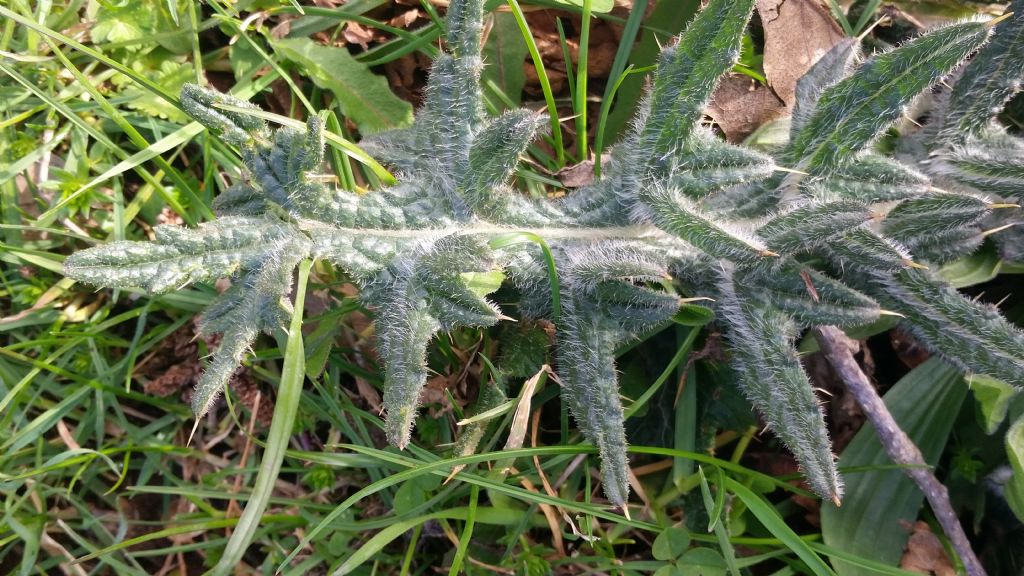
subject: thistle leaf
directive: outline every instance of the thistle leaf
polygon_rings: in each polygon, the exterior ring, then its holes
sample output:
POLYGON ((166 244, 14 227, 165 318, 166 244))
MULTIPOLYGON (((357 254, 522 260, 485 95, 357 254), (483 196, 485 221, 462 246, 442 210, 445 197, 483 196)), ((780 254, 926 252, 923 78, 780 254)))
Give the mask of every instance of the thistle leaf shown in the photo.
POLYGON ((678 296, 648 286, 669 279, 667 271, 653 258, 654 254, 639 247, 621 243, 600 248, 592 247, 578 247, 565 251, 564 280, 574 293, 576 298, 589 300, 588 306, 593 314, 598 314, 616 326, 622 340, 628 340, 667 321, 678 311, 680 304, 678 296))
POLYGON ((407 287, 407 283, 399 283, 394 286, 387 296, 380 295, 373 301, 378 305, 376 329, 378 352, 384 361, 385 375, 383 402, 386 411, 385 430, 389 443, 403 450, 410 441, 421 391, 427 379, 426 353, 429 342, 442 326, 427 310, 415 308, 408 295, 401 290, 407 287))
POLYGON ((308 255, 308 242, 304 240, 294 242, 278 244, 273 255, 266 259, 261 268, 247 275, 238 285, 227 292, 211 307, 201 323, 201 329, 205 334, 214 331, 223 332, 223 338, 210 363, 200 378, 193 393, 191 405, 197 419, 205 415, 211 408, 230 378, 240 365, 260 330, 269 331, 282 326, 291 313, 291 304, 285 299, 291 290, 293 271, 299 262, 308 255))
POLYGON ((850 268, 864 272, 872 271, 882 273, 890 273, 906 268, 912 262, 910 254, 906 248, 891 240, 882 237, 865 227, 861 227, 851 231, 824 249, 832 258, 840 268, 850 268))
POLYGON ((252 141, 270 137, 265 122, 253 116, 231 111, 219 109, 220 104, 238 108, 248 109, 259 112, 259 108, 246 101, 192 84, 185 84, 181 90, 180 100, 183 110, 209 129, 216 131, 221 138, 234 146, 244 146, 252 141))
POLYGON ((923 234, 903 241, 903 245, 922 261, 940 265, 948 263, 976 251, 984 241, 985 235, 981 228, 976 226, 965 226, 946 230, 940 230, 935 233, 928 235, 923 234))
POLYGON ((602 483, 608 500, 617 507, 625 504, 629 490, 623 411, 619 396, 615 365, 615 350, 622 343, 650 327, 669 320, 678 309, 679 299, 632 283, 665 274, 640 251, 635 251, 626 245, 616 245, 610 248, 578 247, 569 251, 561 258, 560 277, 563 284, 560 329, 557 334, 558 365, 563 396, 585 438, 598 447, 602 465, 602 483), (600 272, 602 261, 609 264, 605 273, 600 272))
POLYGON ((880 314, 880 307, 873 299, 851 288, 812 269, 791 264, 766 270, 756 269, 736 272, 737 293, 747 302, 760 302, 765 307, 775 308, 791 315, 806 325, 834 325, 842 327, 853 327, 866 325, 877 320, 880 314))
POLYGON ((680 154, 672 158, 667 180, 668 186, 677 188, 692 199, 699 200, 710 194, 732 186, 762 179, 771 175, 775 167, 773 160, 767 156, 749 149, 729 144, 716 137, 707 130, 698 129, 684 145, 680 154))
MULTIPOLYGON (((623 343, 652 327, 669 321, 680 305, 678 297, 645 287, 643 282, 666 279, 666 271, 651 258, 651 252, 626 243, 595 246, 575 243, 558 249, 555 258, 558 264, 561 310, 556 337, 558 373, 564 399, 585 438, 598 447, 602 465, 602 483, 608 500, 619 507, 625 504, 629 491, 625 433, 615 367, 615 350, 623 343)), ((544 264, 538 250, 528 255, 520 255, 510 266, 512 281, 524 292, 523 311, 546 314, 551 300, 551 285, 541 281, 544 264)))
POLYGON ((902 116, 905 107, 919 94, 956 68, 967 57, 987 40, 990 30, 983 22, 966 22, 937 29, 894 50, 870 58, 851 76, 825 90, 802 130, 791 141, 786 155, 796 163, 796 168, 817 175, 823 175, 850 161, 883 131, 902 116))
POLYGON ((1021 89, 1021 82, 1024 77, 1024 0, 1016 0, 1009 5, 1006 12, 1014 14, 1009 20, 999 23, 991 41, 977 53, 954 86, 944 113, 944 125, 939 138, 951 143, 959 143, 972 136, 979 136, 987 130, 994 116, 1000 112, 1007 101, 1021 89))
POLYGON ((837 43, 833 48, 818 60, 804 76, 800 78, 796 85, 795 100, 791 123, 791 139, 796 139, 800 132, 810 119, 812 113, 823 91, 845 78, 851 70, 860 56, 859 40, 855 38, 846 38, 837 43))
POLYGON ((922 341, 925 345, 964 370, 993 377, 1019 387, 1024 386, 1024 333, 1004 319, 995 307, 967 299, 925 270, 903 270, 890 278, 878 278, 874 280, 890 301, 884 304, 905 315, 904 327, 922 341))
POLYGON ((1002 259, 1008 262, 1016 264, 1024 263, 1024 223, 1016 222, 1015 225, 1001 232, 995 236, 996 241, 999 248, 999 254, 1002 259))
MULTIPOLYGON (((623 506, 628 496, 626 441, 616 380, 615 350, 672 318, 680 303, 667 270, 691 293, 713 296, 745 390, 801 462, 814 489, 829 499, 841 493, 820 411, 792 344, 798 324, 859 325, 876 319, 881 304, 905 313, 909 328, 965 367, 1012 381, 1024 374, 1023 337, 992 309, 970 302, 913 265, 907 247, 926 258, 945 259, 975 247, 995 225, 1003 254, 1012 254, 1020 211, 1002 210, 990 215, 982 194, 1021 198, 1021 142, 992 126, 939 149, 923 164, 954 194, 936 194, 928 178, 865 147, 900 116, 904 107, 984 42, 990 26, 975 22, 946 27, 871 60, 849 78, 842 79, 856 55, 856 42, 845 41, 800 82, 793 137, 783 162, 808 174, 780 169, 770 156, 722 142, 698 122, 719 77, 733 65, 754 0, 711 0, 676 43, 666 50, 632 135, 614 149, 603 178, 559 200, 524 195, 510 186, 521 156, 544 121, 532 111, 513 111, 494 119, 484 113, 480 88, 483 0, 453 0, 449 3, 446 47, 430 74, 424 105, 412 127, 364 140, 364 145, 400 169, 401 183, 360 195, 322 184, 323 123, 312 117, 304 130, 283 127, 272 132, 238 100, 190 85, 181 100, 194 117, 240 150, 249 174, 214 201, 220 218, 194 229, 158 227, 156 243, 111 243, 68 257, 67 274, 90 283, 165 291, 188 282, 230 277, 233 285, 212 304, 202 319, 202 331, 225 333, 194 398, 197 414, 208 410, 260 331, 276 330, 288 312, 292 268, 306 254, 331 262, 360 287, 362 301, 376 310, 378 351, 385 370, 386 433, 392 444, 407 446, 426 377, 428 344, 437 332, 461 326, 490 326, 503 317, 487 296, 507 277, 520 291, 519 309, 526 317, 552 317, 563 396, 584 435, 600 451, 604 489, 611 503, 623 506), (881 202, 899 202, 885 223, 866 222, 881 202), (814 270, 824 255, 845 283, 814 270), (788 255, 809 255, 806 265, 788 255)), ((980 91, 995 81, 982 70, 973 82, 980 91)), ((917 141, 899 149, 910 156, 925 147, 917 141)))
POLYGON ((805 196, 820 201, 828 201, 841 199, 855 201, 868 204, 901 200, 923 195, 930 191, 933 185, 927 176, 910 168, 903 163, 872 153, 862 153, 852 162, 839 167, 824 177, 806 178, 801 181, 801 190, 805 196))
POLYGON ((1024 199, 1024 140, 1010 135, 1000 128, 992 128, 982 131, 980 135, 968 138, 961 144, 937 152, 932 163, 932 170, 940 177, 948 179, 962 186, 985 193, 998 195, 1005 198, 1019 200, 1024 199))
POLYGON ((872 218, 872 213, 863 203, 845 200, 831 202, 807 204, 775 217, 759 228, 756 234, 765 240, 769 248, 781 254, 792 254, 829 242, 866 222, 872 218))
POLYGON ((712 216, 703 212, 677 190, 669 188, 652 187, 640 193, 640 199, 644 205, 638 212, 664 231, 677 236, 710 255, 737 263, 754 264, 762 262, 764 258, 773 255, 757 237, 741 230, 716 221, 712 216))
POLYGON ((377 335, 378 351, 385 364, 385 388, 383 402, 386 413, 385 430, 390 442, 402 449, 409 443, 421 392, 427 377, 426 354, 428 344, 435 334, 442 329, 449 330, 457 326, 490 326, 497 322, 500 315, 498 309, 465 285, 462 275, 467 272, 485 272, 494 265, 483 242, 466 236, 449 235, 433 240, 419 241, 368 282, 363 297, 377 309, 377 335))
POLYGON ((246 183, 236 183, 214 198, 212 206, 215 212, 222 216, 256 216, 264 214, 268 208, 268 203, 261 191, 246 183))
POLYGON ((331 227, 313 228, 313 245, 312 254, 316 257, 329 261, 343 269, 360 283, 368 282, 379 272, 388 266, 394 259, 412 240, 408 238, 368 234, 362 235, 348 234, 343 231, 331 227))
POLYGON ((209 412, 248 353, 251 346, 258 334, 258 330, 252 325, 241 324, 232 327, 223 333, 222 342, 214 353, 211 361, 207 366, 196 385, 192 395, 191 406, 194 415, 197 420, 209 412))
POLYGON ((648 153, 647 167, 656 173, 665 174, 665 168, 658 164, 677 151, 692 133, 721 76, 731 68, 738 57, 742 34, 753 9, 754 0, 711 0, 689 25, 676 44, 666 48, 662 53, 647 107, 646 117, 638 124, 639 148, 648 153))
POLYGON ((980 198, 966 195, 943 193, 931 193, 920 197, 904 201, 890 210, 882 224, 882 230, 885 235, 913 249, 914 239, 933 237, 938 233, 960 235, 961 231, 969 231, 972 236, 981 233, 976 225, 991 212, 990 203, 980 198))
POLYGON ((821 410, 792 342, 796 334, 795 326, 788 316, 769 307, 754 305, 737 296, 733 278, 725 276, 722 280, 717 306, 726 325, 726 335, 744 392, 763 415, 774 432, 795 455, 812 489, 826 500, 837 500, 842 494, 842 483, 837 473, 829 439, 821 410))
POLYGON ((506 113, 500 117, 487 123, 483 129, 475 135, 469 153, 469 161, 467 174, 471 179, 466 185, 465 195, 469 196, 469 202, 475 207, 486 206, 494 188, 507 184, 519 164, 519 156, 523 153, 547 120, 544 116, 527 110, 514 110, 506 113))
POLYGON ((609 501, 616 506, 624 505, 629 494, 627 449, 623 411, 619 395, 615 362, 615 349, 618 343, 617 331, 608 320, 587 311, 588 301, 569 298, 564 300, 557 342, 560 380, 562 388, 562 396, 585 438, 597 446, 601 460, 602 486, 609 501))
POLYGON ((275 244, 297 242, 301 244, 304 239, 282 223, 263 218, 226 217, 193 229, 170 226, 156 227, 156 242, 115 242, 73 254, 64 263, 65 274, 80 281, 96 285, 123 288, 139 288, 154 293, 168 292, 193 282, 206 282, 260 268, 267 259, 273 257, 275 244))

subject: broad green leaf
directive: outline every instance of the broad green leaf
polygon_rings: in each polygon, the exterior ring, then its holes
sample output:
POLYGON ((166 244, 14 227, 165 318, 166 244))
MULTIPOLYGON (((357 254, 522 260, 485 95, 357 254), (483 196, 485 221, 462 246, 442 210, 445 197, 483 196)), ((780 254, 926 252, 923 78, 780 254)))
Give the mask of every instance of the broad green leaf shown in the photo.
POLYGON ((681 527, 668 527, 659 534, 655 540, 652 547, 652 553, 655 559, 669 561, 677 559, 685 554, 690 545, 691 539, 687 530, 681 527))
POLYGON ((486 272, 469 272, 460 274, 460 277, 471 292, 481 297, 486 296, 498 290, 506 276, 499 270, 486 272))
POLYGON ((281 39, 273 43, 275 52, 302 67, 305 74, 309 75, 318 86, 332 92, 339 103, 343 113, 357 124, 364 135, 411 124, 412 118, 412 106, 392 93, 385 78, 372 73, 366 66, 353 58, 346 49, 321 45, 307 38, 281 39))
POLYGON ((398 516, 405 515, 414 510, 428 499, 428 492, 419 484, 421 482, 411 481, 402 484, 395 493, 393 498, 392 507, 394 514, 398 516))
POLYGON ((493 23, 483 49, 483 57, 486 64, 481 78, 485 84, 491 80, 509 101, 516 105, 520 105, 523 89, 526 83, 525 64, 529 51, 513 15, 505 12, 496 12, 493 17, 493 23))
MULTIPOLYGON (((152 32, 155 22, 155 14, 148 2, 144 1, 127 3, 114 7, 108 7, 98 11, 94 25, 90 27, 92 41, 99 44, 128 42, 144 38, 147 32, 152 32)), ((141 44, 130 45, 129 49, 139 50, 141 44)))
POLYGON ((1007 451, 1013 474, 1004 488, 1007 501, 1017 518, 1024 523, 1024 415, 1020 415, 1007 433, 1006 440, 1007 451))
POLYGON ((701 547, 690 550, 679 559, 678 563, 684 576, 725 576, 726 572, 726 562, 720 553, 710 548, 701 547))
POLYGON ((229 59, 236 81, 246 77, 267 64, 263 57, 255 49, 250 42, 240 41, 229 46, 229 59))
POLYGON ((307 335, 305 348, 306 352, 305 369, 306 376, 312 380, 318 378, 325 368, 336 337, 340 332, 342 327, 341 323, 329 321, 320 321, 312 332, 307 335))
POLYGON ((952 286, 959 289, 990 281, 998 275, 1002 267, 1002 262, 995 250, 990 247, 983 247, 982 249, 968 256, 959 259, 938 269, 940 276, 952 286))
MULTIPOLYGON (((846 475, 846 496, 842 507, 823 506, 821 516, 825 544, 849 553, 897 566, 909 534, 902 523, 916 521, 924 496, 912 481, 900 470, 887 469, 846 475)), ((967 388, 958 370, 937 358, 932 358, 903 377, 884 397, 886 405, 899 425, 920 448, 926 462, 936 464, 953 424, 952 415, 956 414, 966 395, 967 388)), ((883 466, 892 463, 876 437, 873 425, 865 425, 842 454, 839 467, 883 466)), ((836 569, 843 576, 866 575, 875 573, 833 558, 836 569)))
POLYGON ((998 379, 982 375, 972 375, 969 379, 969 384, 977 404, 977 414, 979 423, 986 434, 991 435, 997 430, 1006 417, 1010 402, 1018 392, 1014 387, 998 379))
POLYGON ((691 304, 683 304, 673 318, 674 322, 683 326, 698 327, 703 326, 714 320, 715 316, 714 311, 709 308, 703 306, 691 304))

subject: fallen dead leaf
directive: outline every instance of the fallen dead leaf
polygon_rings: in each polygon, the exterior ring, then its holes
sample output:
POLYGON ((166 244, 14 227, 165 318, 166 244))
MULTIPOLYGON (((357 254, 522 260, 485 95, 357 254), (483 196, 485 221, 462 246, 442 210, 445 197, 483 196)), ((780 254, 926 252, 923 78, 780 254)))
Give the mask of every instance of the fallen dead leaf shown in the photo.
POLYGON ((901 569, 923 574, 932 574, 936 576, 955 576, 956 571, 953 567, 942 543, 936 535, 932 533, 927 523, 919 521, 914 524, 900 565, 901 569))
POLYGON ((784 115, 786 110, 784 103, 771 90, 750 77, 742 74, 730 74, 723 79, 713 95, 707 111, 724 133, 730 142, 740 142, 760 126, 784 115))
MULTIPOLYGON (((594 171, 595 160, 586 160, 585 161, 563 168, 554 174, 566 188, 577 188, 592 184, 595 178, 594 171)), ((602 154, 602 164, 605 165, 611 160, 611 154, 602 154)))
POLYGON ((513 419, 504 450, 513 450, 521 448, 525 439, 532 402, 532 396, 542 376, 552 373, 550 367, 545 363, 538 372, 524 383, 513 419))
POLYGON ((347 43, 360 45, 365 51, 368 47, 368 44, 374 41, 374 31, 353 21, 348 21, 342 35, 347 43))
POLYGON ((270 33, 272 38, 275 40, 280 40, 286 37, 290 33, 292 20, 291 18, 286 17, 279 23, 272 28, 270 33))
POLYGON ((382 401, 380 394, 371 384, 364 379, 355 376, 355 381, 359 395, 366 403, 374 414, 379 414, 383 412, 382 401))
POLYGON ((826 53, 844 37, 844 33, 823 3, 818 0, 757 0, 756 5, 762 21, 765 36, 764 59, 764 70, 769 85, 788 108, 795 102, 795 89, 797 81, 826 53))
POLYGON ((417 9, 412 9, 403 12, 389 20, 388 23, 391 26, 401 28, 407 28, 421 16, 421 12, 417 9))
POLYGON ((890 338, 893 348, 901 362, 910 369, 912 369, 923 363, 930 358, 931 354, 909 333, 898 328, 890 332, 890 338))

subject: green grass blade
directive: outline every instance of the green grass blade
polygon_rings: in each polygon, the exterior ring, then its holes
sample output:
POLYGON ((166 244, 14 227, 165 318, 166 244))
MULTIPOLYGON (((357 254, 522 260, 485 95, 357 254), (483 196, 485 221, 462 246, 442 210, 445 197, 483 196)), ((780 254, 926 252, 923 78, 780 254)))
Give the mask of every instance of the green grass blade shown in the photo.
POLYGON ((125 75, 149 91, 173 105, 180 108, 178 99, 173 95, 167 92, 158 84, 150 80, 129 67, 113 59, 106 56, 100 52, 30 19, 24 17, 0 5, 0 15, 44 36, 51 38, 71 47, 95 59, 125 75))
POLYGON ((575 88, 575 99, 574 103, 577 149, 577 158, 581 161, 589 159, 589 155, 587 123, 587 107, 588 103, 587 94, 589 47, 589 43, 592 13, 591 8, 592 0, 583 0, 583 10, 582 14, 575 88))
POLYGON ((531 33, 523 12, 517 0, 507 0, 525 41, 537 72, 550 118, 552 134, 558 165, 560 167, 565 165, 565 153, 558 112, 550 82, 537 45, 531 33))
POLYGON ((877 11, 881 4, 881 0, 868 0, 857 22, 847 34, 850 36, 859 36, 866 28, 871 18, 877 11))
POLYGON ((790 528, 776 510, 764 499, 742 484, 731 478, 725 477, 725 486, 739 498, 762 524, 777 538, 792 550, 805 563, 812 573, 818 576, 835 576, 835 572, 823 561, 813 549, 790 528))
MULTIPOLYGON (((128 158, 128 154, 105 134, 93 126, 87 123, 65 104, 53 98, 14 69, 0 61, 0 71, 6 74, 20 84, 28 89, 58 112, 73 124, 84 131, 118 157, 124 159, 128 158)), ((58 203, 40 216, 36 221, 42 223, 53 221, 58 211, 64 207, 82 192, 76 192, 58 203)), ((146 182, 160 191, 165 190, 156 177, 140 167, 136 165, 135 170, 146 182)), ((194 224, 194 220, 190 217, 182 206, 171 196, 164 195, 164 200, 190 224, 194 224)))
POLYGON ((224 576, 233 572, 252 540, 267 506, 280 470, 295 422, 304 380, 304 362, 305 356, 302 335, 302 319, 307 282, 312 264, 310 260, 300 262, 294 309, 289 330, 280 384, 276 400, 272 422, 258 475, 248 503, 217 564, 210 573, 215 576, 224 576))
POLYGON ((817 552, 835 559, 841 560, 849 564, 863 569, 868 573, 875 575, 902 576, 914 576, 920 574, 917 572, 912 572, 898 568, 867 558, 859 556, 816 542, 808 542, 808 546, 817 552))
POLYGON ((624 410, 624 417, 627 419, 631 417, 651 399, 660 389, 673 373, 682 361, 687 358, 692 350, 694 343, 701 330, 697 328, 691 328, 685 339, 667 366, 651 386, 639 397, 624 410))
POLYGON ((449 571, 449 576, 456 576, 460 571, 467 554, 469 545, 471 540, 476 519, 479 493, 479 486, 474 485, 471 488, 470 498, 468 511, 464 527, 459 539, 459 543, 449 571))
POLYGON ((852 36, 854 33, 848 18, 837 0, 828 0, 828 6, 833 16, 839 23, 847 36, 852 36))

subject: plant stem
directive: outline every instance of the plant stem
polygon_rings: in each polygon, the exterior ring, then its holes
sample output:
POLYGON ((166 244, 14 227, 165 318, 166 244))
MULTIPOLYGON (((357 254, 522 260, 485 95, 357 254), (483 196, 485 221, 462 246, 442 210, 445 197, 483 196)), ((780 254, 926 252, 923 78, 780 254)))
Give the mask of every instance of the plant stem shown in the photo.
POLYGON ((875 389, 854 358, 852 351, 853 343, 841 330, 833 326, 824 326, 817 329, 815 335, 823 354, 843 381, 873 426, 881 443, 894 463, 906 466, 904 471, 925 495, 935 515, 965 567, 968 576, 985 576, 986 572, 972 549, 965 533, 951 505, 947 488, 937 480, 919 449, 899 426, 875 389))

